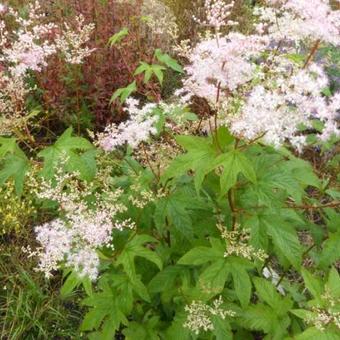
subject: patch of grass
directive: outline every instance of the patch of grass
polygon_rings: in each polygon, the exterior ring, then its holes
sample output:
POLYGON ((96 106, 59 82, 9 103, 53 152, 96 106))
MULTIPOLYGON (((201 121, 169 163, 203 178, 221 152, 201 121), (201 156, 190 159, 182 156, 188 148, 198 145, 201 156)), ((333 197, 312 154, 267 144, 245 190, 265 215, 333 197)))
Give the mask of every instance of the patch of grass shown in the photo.
MULTIPOLYGON (((43 339, 80 339, 81 335, 78 330, 81 317, 81 312, 77 305, 61 299, 59 295, 59 291, 61 283, 61 277, 57 278, 52 281, 47 281, 41 274, 34 271, 35 261, 27 258, 27 254, 23 254, 21 247, 13 245, 1 248, 0 260, 0 339, 9 339, 13 340, 20 339, 30 340, 43 339)), ((74 295, 72 301, 77 300, 74 295)))

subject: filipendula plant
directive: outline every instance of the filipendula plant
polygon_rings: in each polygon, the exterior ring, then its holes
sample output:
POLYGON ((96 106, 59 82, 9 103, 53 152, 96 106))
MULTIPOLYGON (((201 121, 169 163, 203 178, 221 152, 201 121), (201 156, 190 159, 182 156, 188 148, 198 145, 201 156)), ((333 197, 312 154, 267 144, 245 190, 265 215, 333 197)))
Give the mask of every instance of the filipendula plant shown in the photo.
MULTIPOLYGON (((255 9, 257 34, 245 36, 236 32, 222 34, 222 28, 236 30, 237 24, 229 19, 234 4, 211 0, 205 2, 206 18, 196 21, 212 29, 212 33, 204 35, 197 45, 184 51, 190 63, 184 70, 183 87, 176 94, 173 102, 144 103, 130 96, 138 91, 137 81, 115 92, 111 100, 120 100, 129 118, 120 124, 112 124, 96 137, 96 149, 82 137, 72 137, 72 130, 67 130, 54 145, 38 153, 44 160, 41 184, 36 192, 38 198, 57 204, 59 217, 36 228, 37 238, 41 245, 36 253, 40 260, 38 268, 50 276, 58 269, 64 270, 65 282, 61 292, 65 296, 82 284, 88 296, 82 302, 88 309, 80 329, 91 339, 113 339, 118 333, 128 339, 309 339, 314 336, 323 339, 339 339, 339 276, 337 270, 339 235, 339 192, 331 186, 326 174, 316 174, 310 162, 300 157, 305 147, 333 146, 339 134, 337 123, 340 96, 330 88, 327 75, 317 58, 320 45, 338 44, 339 11, 333 11, 326 1, 270 1, 269 6, 255 9), (196 115, 190 111, 192 99, 202 97, 209 108, 205 114, 196 115), (168 146, 169 152, 164 154, 164 166, 158 156, 168 146)), ((182 69, 169 55, 156 51, 154 64, 141 63, 134 74, 147 83, 152 77, 162 85, 165 66, 182 73, 182 69)))

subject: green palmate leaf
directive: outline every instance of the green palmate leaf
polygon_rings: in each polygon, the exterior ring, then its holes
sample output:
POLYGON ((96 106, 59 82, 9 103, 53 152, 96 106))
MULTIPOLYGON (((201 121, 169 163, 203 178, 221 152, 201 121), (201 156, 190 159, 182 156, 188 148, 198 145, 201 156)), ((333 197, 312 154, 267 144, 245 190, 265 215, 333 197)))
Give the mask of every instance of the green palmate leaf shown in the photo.
POLYGON ((266 232, 265 228, 262 227, 262 223, 258 216, 255 215, 245 221, 245 228, 249 229, 250 231, 250 244, 256 248, 257 249, 262 249, 267 250, 268 248, 269 238, 266 232))
POLYGON ((137 85, 136 81, 134 81, 131 83, 126 87, 117 89, 113 94, 111 98, 110 103, 112 103, 118 98, 120 98, 120 102, 123 104, 129 96, 137 90, 137 85))
POLYGON ((253 281, 255 285, 257 293, 261 299, 275 310, 276 310, 280 307, 281 303, 281 297, 272 283, 264 279, 253 277, 253 281))
POLYGON ((214 330, 213 332, 216 337, 216 340, 232 340, 233 338, 233 334, 231 330, 230 324, 224 319, 221 319, 221 318, 217 316, 213 316, 212 319, 213 324, 214 326, 214 330))
POLYGON ((93 145, 87 140, 85 138, 72 136, 73 128, 68 128, 53 145, 44 149, 37 154, 44 159, 44 166, 41 174, 45 177, 49 179, 53 177, 56 167, 61 160, 66 160, 66 169, 69 171, 79 171, 81 179, 88 180, 92 179, 95 174, 95 153, 93 145))
POLYGON ((134 261, 136 256, 142 257, 152 262, 161 270, 162 268, 162 262, 160 256, 156 252, 149 249, 144 246, 147 243, 153 243, 157 242, 153 237, 146 235, 137 235, 129 242, 128 242, 120 255, 116 261, 116 265, 122 265, 126 273, 131 279, 136 280, 136 270, 134 261))
POLYGON ((175 59, 171 58, 168 54, 164 53, 159 49, 156 49, 155 52, 155 56, 159 61, 163 63, 168 67, 179 73, 183 73, 183 68, 179 65, 175 59))
POLYGON ((235 158, 237 166, 242 174, 250 181, 254 183, 256 183, 257 177, 256 179, 256 174, 253 166, 251 162, 245 155, 240 152, 238 152, 237 154, 236 152, 235 158))
POLYGON ((217 260, 203 271, 199 278, 198 283, 200 289, 205 292, 209 295, 213 296, 217 294, 221 293, 224 288, 225 283, 228 277, 230 270, 230 266, 226 265, 225 260, 217 260))
POLYGON ((158 331, 155 329, 159 322, 159 317, 155 317, 151 318, 145 322, 141 323, 133 322, 129 322, 129 323, 127 328, 123 330, 123 334, 124 334, 126 339, 129 340, 139 339, 142 340, 159 340, 158 331))
POLYGON ((253 154, 254 164, 258 179, 254 185, 250 185, 245 194, 252 206, 257 203, 258 205, 275 206, 282 206, 283 202, 289 197, 293 198, 296 202, 301 203, 304 196, 306 187, 310 185, 320 187, 320 181, 314 173, 312 167, 306 162, 296 158, 287 151, 284 154, 286 158, 284 160, 281 155, 277 153, 271 154, 265 153, 264 150, 259 150, 254 147, 250 150, 253 154))
MULTIPOLYGON (((148 71, 149 70, 151 70, 151 65, 148 64, 144 62, 140 62, 140 64, 137 68, 134 73, 135 76, 148 71)), ((152 71, 150 74, 150 78, 152 73, 152 71)))
POLYGON ((129 32, 128 28, 123 28, 123 29, 109 38, 109 44, 111 47, 116 44, 123 40, 129 33, 129 32))
POLYGON ((185 186, 182 189, 174 192, 163 198, 157 202, 154 217, 157 229, 162 230, 172 225, 185 237, 189 239, 193 237, 193 232, 192 219, 191 215, 193 210, 202 207, 202 203, 199 198, 192 195, 192 192, 185 191, 185 186))
POLYGON ((301 309, 294 309, 290 310, 291 313, 295 315, 299 318, 307 320, 309 318, 313 317, 314 315, 314 313, 310 311, 301 309))
POLYGON ((207 152, 209 152, 214 149, 212 149, 211 139, 209 138, 194 136, 180 135, 176 137, 176 139, 177 143, 182 146, 185 150, 190 151, 194 151, 198 152, 202 151, 207 152))
POLYGON ((155 75, 162 86, 164 76, 163 72, 166 68, 160 65, 154 64, 151 65, 144 62, 141 62, 138 68, 135 70, 134 75, 138 75, 144 73, 144 83, 148 83, 153 75, 155 75))
POLYGON ((277 216, 267 216, 261 219, 261 221, 266 228, 267 233, 270 235, 275 246, 280 250, 282 254, 295 268, 299 269, 301 264, 302 256, 302 248, 299 242, 296 232, 292 226, 277 216))
POLYGON ((303 268, 301 271, 305 284, 307 288, 316 300, 321 301, 321 296, 323 292, 322 281, 316 277, 315 277, 309 272, 305 269, 303 268))
POLYGON ((11 155, 7 155, 3 161, 3 165, 0 171, 0 186, 2 186, 7 180, 12 178, 14 180, 16 192, 19 196, 23 192, 24 182, 26 174, 29 169, 29 161, 25 155, 19 156, 15 154, 11 155))
POLYGON ((0 159, 1 159, 8 154, 13 154, 17 153, 20 149, 17 144, 16 142, 16 138, 6 137, 0 137, 0 159))
POLYGON ((174 285, 176 279, 184 270, 182 267, 178 266, 168 266, 163 270, 156 274, 149 283, 148 288, 151 293, 157 293, 170 290, 174 285))
POLYGON ((238 175, 240 171, 236 164, 235 157, 235 153, 233 152, 229 152, 231 153, 224 154, 218 157, 215 161, 214 165, 215 167, 222 166, 223 166, 223 172, 220 179, 221 192, 221 196, 222 195, 228 192, 230 188, 231 188, 236 184, 237 178, 238 175))
POLYGON ((86 331, 97 330, 101 330, 98 334, 99 339, 106 338, 110 339, 114 338, 115 332, 122 324, 127 325, 127 320, 126 315, 130 314, 133 308, 133 292, 134 292, 146 301, 151 302, 145 287, 138 278, 132 280, 123 274, 112 274, 114 273, 102 277, 99 281, 99 292, 93 294, 82 302, 87 306, 92 307, 86 315, 80 330, 86 331))
POLYGON ((288 164, 291 164, 291 172, 294 178, 300 183, 304 184, 305 186, 309 185, 318 188, 320 187, 321 183, 319 179, 314 172, 312 166, 307 162, 300 159, 296 160, 293 160, 295 161, 288 164))
POLYGON ((83 286, 85 291, 88 296, 92 296, 93 294, 92 282, 88 277, 84 277, 83 279, 82 277, 82 286, 83 286))
POLYGON ((190 214, 187 209, 180 204, 173 195, 169 197, 161 200, 157 204, 154 217, 156 225, 159 229, 163 229, 167 223, 175 225, 173 226, 183 235, 187 238, 191 238, 193 235, 193 231, 192 220, 190 214))
POLYGON ((161 85, 163 84, 164 74, 163 72, 165 69, 163 66, 159 65, 152 65, 152 70, 161 85))
POLYGON ((192 249, 181 258, 178 262, 178 264, 187 265, 201 265, 208 262, 212 262, 221 259, 224 257, 223 252, 222 253, 218 250, 213 248, 205 247, 197 247, 192 249))
POLYGON ((340 297, 340 277, 338 271, 333 267, 332 267, 329 273, 328 281, 327 281, 325 285, 325 289, 328 290, 328 291, 334 299, 335 301, 339 301, 340 297))
MULTIPOLYGON (((228 147, 235 141, 235 138, 231 135, 229 131, 225 126, 222 126, 217 129, 217 134, 216 138, 219 145, 222 149, 223 151, 227 151, 228 147)), ((213 141, 216 142, 216 140, 213 141)))
POLYGON ((81 179, 88 181, 92 180, 95 177, 97 169, 96 162, 96 158, 97 150, 93 149, 85 152, 79 155, 79 154, 72 152, 69 153, 69 162, 67 163, 66 170, 70 172, 79 172, 81 179))
POLYGON ((170 165, 163 176, 163 182, 171 178, 177 178, 185 174, 190 170, 195 171, 195 179, 194 177, 196 191, 199 191, 201 187, 206 174, 213 170, 211 164, 214 160, 216 156, 216 151, 211 139, 193 136, 177 136, 176 140, 180 145, 188 151, 186 154, 178 156, 170 165))
POLYGON ((245 268, 239 265, 237 265, 234 262, 231 266, 231 272, 234 284, 235 291, 238 298, 240 302, 242 307, 246 307, 249 303, 251 296, 252 287, 249 275, 245 268))
POLYGON ((241 323, 248 328, 252 330, 256 330, 265 332, 268 338, 277 340, 284 339, 288 332, 288 328, 290 324, 290 319, 287 315, 287 310, 279 316, 277 312, 279 312, 263 304, 259 303, 257 304, 246 308, 242 315, 241 323))
POLYGON ((211 167, 214 168, 222 166, 223 170, 220 181, 222 195, 226 194, 236 183, 237 179, 239 173, 242 173, 246 178, 252 182, 256 182, 256 174, 254 169, 251 163, 244 154, 238 151, 234 150, 223 154, 217 157, 214 161, 211 167))
POLYGON ((312 167, 310 163, 306 161, 296 157, 289 152, 290 151, 286 150, 282 150, 284 154, 288 156, 289 160, 284 162, 280 168, 285 172, 288 172, 290 176, 298 181, 300 186, 302 184, 318 187, 316 188, 320 188, 321 183, 319 179, 314 172, 312 167))
POLYGON ((193 339, 192 338, 189 329, 183 326, 186 320, 186 315, 183 313, 177 312, 174 319, 171 324, 168 328, 164 333, 164 339, 189 340, 193 339))
MULTIPOLYGON (((98 330, 102 327, 102 332, 101 336, 108 338, 111 336, 111 340, 114 336, 116 331, 123 322, 126 326, 128 322, 124 314, 117 298, 118 292, 110 287, 106 280, 102 279, 100 282, 100 287, 101 291, 83 300, 83 303, 87 306, 91 307, 90 311, 86 314, 80 329, 84 331, 98 330)), ((123 288, 122 293, 129 294, 127 290, 123 288)), ((123 280, 123 287, 127 287, 123 280)), ((132 309, 132 304, 129 305, 132 309)), ((121 306, 124 308, 127 306, 121 306)))
POLYGON ((272 309, 268 306, 262 304, 258 304, 248 307, 242 314, 242 323, 248 328, 252 330, 263 331, 268 334, 274 326, 275 327, 278 324, 276 316, 272 309))
POLYGON ((339 229, 340 223, 340 214, 335 209, 329 208, 327 208, 323 210, 325 213, 327 217, 326 219, 326 223, 330 233, 334 233, 336 234, 340 233, 340 227, 339 229))
POLYGON ((147 302, 151 302, 150 296, 148 292, 147 288, 138 278, 134 277, 130 279, 130 283, 133 289, 137 294, 140 298, 147 302))
POLYGON ((15 138, 10 138, 0 137, 0 161, 2 165, 0 169, 0 186, 4 184, 8 179, 13 179, 14 181, 16 192, 19 196, 23 191, 24 181, 26 174, 29 169, 29 161, 24 152, 20 148, 17 144, 15 138))
POLYGON ((334 263, 340 258, 340 251, 339 253, 340 245, 340 231, 338 232, 329 234, 329 238, 324 242, 322 248, 323 248, 321 254, 319 258, 319 266, 325 268, 334 263))
POLYGON ((105 315, 104 311, 98 308, 94 308, 85 314, 85 315, 82 322, 81 329, 84 331, 90 331, 94 329, 98 329, 106 315, 105 315))
POLYGON ((318 329, 314 327, 310 327, 302 333, 296 336, 295 339, 298 340, 309 340, 313 339, 324 340, 338 340, 340 339, 338 331, 336 329, 323 331, 318 329))

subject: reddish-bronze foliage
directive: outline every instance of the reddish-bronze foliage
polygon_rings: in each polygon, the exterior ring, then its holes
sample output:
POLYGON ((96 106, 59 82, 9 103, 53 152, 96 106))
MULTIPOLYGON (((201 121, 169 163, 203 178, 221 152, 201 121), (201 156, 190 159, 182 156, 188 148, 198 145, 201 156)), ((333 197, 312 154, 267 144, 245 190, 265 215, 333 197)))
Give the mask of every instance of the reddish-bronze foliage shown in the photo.
MULTIPOLYGON (((53 17, 56 22, 61 24, 65 21, 72 23, 72 18, 79 14, 85 15, 86 21, 95 23, 96 27, 88 47, 96 49, 82 66, 68 68, 57 58, 53 59, 49 64, 48 68, 38 75, 38 82, 43 92, 42 96, 45 109, 52 112, 52 117, 66 119, 70 113, 81 115, 85 112, 90 112, 94 118, 95 128, 100 128, 113 121, 121 121, 123 113, 118 103, 110 104, 111 95, 116 89, 127 86, 133 79, 133 73, 140 60, 150 62, 152 59, 154 47, 150 41, 147 42, 143 33, 143 26, 140 20, 141 0, 135 2, 131 4, 110 0, 58 0, 44 3, 48 16, 53 17), (111 36, 121 30, 124 26, 129 28, 129 36, 118 46, 108 47, 108 41, 111 36)), ((140 79, 138 83, 139 92, 159 99, 159 90, 156 85, 145 86, 140 79)))

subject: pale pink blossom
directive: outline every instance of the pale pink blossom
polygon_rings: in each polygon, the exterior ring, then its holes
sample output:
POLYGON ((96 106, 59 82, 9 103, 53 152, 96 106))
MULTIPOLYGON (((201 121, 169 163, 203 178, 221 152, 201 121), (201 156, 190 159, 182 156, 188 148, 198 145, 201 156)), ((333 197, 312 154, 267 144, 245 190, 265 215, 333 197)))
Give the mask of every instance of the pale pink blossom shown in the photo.
POLYGON ((250 58, 255 56, 265 49, 268 42, 266 38, 260 37, 255 35, 249 36, 245 36, 239 33, 230 33, 227 37, 220 38, 218 42, 214 39, 203 40, 193 49, 189 59, 190 64, 184 68, 188 75, 184 82, 184 90, 187 90, 191 94, 206 98, 211 103, 215 103, 219 90, 219 97, 222 99, 232 91, 236 90, 238 86, 245 84, 252 79, 256 66, 250 62, 250 58))
POLYGON ((134 148, 138 146, 140 143, 149 139, 150 135, 156 134, 157 131, 155 127, 158 117, 151 115, 157 106, 156 104, 147 104, 140 108, 138 106, 140 102, 130 97, 126 102, 126 111, 129 115, 129 119, 126 121, 119 124, 112 124, 106 127, 104 133, 98 134, 98 143, 102 149, 108 152, 126 144, 134 148))
POLYGON ((205 0, 204 5, 205 19, 201 20, 194 16, 194 20, 201 25, 215 28, 216 31, 219 31, 221 27, 226 26, 234 26, 238 24, 238 23, 228 19, 234 6, 235 2, 233 1, 227 4, 225 0, 205 0))
POLYGON ((319 40, 336 45, 340 44, 340 10, 332 10, 329 0, 276 0, 266 2, 274 7, 259 7, 255 10, 255 14, 259 15, 260 22, 257 26, 258 32, 267 32, 271 37, 277 40, 287 39, 298 42, 302 40, 306 40, 314 41, 319 40))

